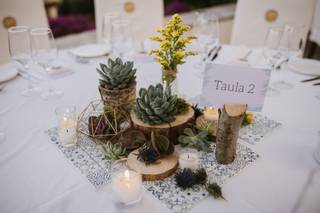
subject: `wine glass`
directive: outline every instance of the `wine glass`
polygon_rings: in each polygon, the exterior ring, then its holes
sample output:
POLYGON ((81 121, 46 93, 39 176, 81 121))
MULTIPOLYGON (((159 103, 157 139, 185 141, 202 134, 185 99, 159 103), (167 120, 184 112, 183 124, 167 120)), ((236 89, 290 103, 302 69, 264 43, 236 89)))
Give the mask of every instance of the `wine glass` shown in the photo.
MULTIPOLYGON (((274 70, 275 66, 281 58, 281 54, 279 51, 279 43, 282 36, 283 30, 281 27, 270 27, 268 31, 264 42, 263 53, 263 55, 271 69, 274 70)), ((270 96, 275 96, 280 94, 279 91, 269 86, 268 88, 267 95, 270 96)))
POLYGON ((131 31, 130 22, 127 20, 122 19, 120 20, 116 20, 112 22, 111 35, 111 55, 114 57, 119 57, 124 60, 132 60, 134 51, 133 46, 133 40, 131 31))
POLYGON ((281 90, 294 88, 292 87, 294 86, 290 83, 285 81, 285 76, 282 75, 285 72, 281 71, 282 67, 281 64, 283 64, 290 60, 291 60, 297 57, 301 57, 302 53, 303 45, 303 38, 302 40, 304 26, 303 28, 297 25, 293 24, 286 24, 283 29, 283 32, 280 40, 278 49, 281 56, 281 60, 279 60, 278 65, 274 67, 279 67, 281 72, 280 78, 281 76, 281 80, 273 83, 274 87, 281 90))
POLYGON ((37 87, 34 86, 31 77, 29 73, 30 71, 30 66, 31 58, 30 51, 31 53, 30 44, 30 39, 29 28, 26 26, 16 26, 8 29, 8 37, 9 51, 10 55, 14 61, 18 62, 22 67, 19 72, 24 72, 27 77, 28 83, 28 87, 21 92, 22 95, 26 97, 30 97, 35 95, 41 91, 41 88, 37 87))
POLYGON ((51 29, 47 28, 36 28, 31 30, 30 35, 31 33, 31 55, 33 60, 39 65, 43 68, 46 74, 46 78, 48 86, 48 89, 41 94, 41 97, 45 100, 51 100, 60 98, 63 94, 61 91, 53 89, 49 73, 51 69, 51 62, 55 60, 57 57, 58 52, 56 46, 53 35, 51 29))
POLYGON ((194 32, 197 37, 198 37, 197 41, 199 45, 200 49, 200 52, 199 50, 201 60, 197 65, 196 63, 196 68, 203 68, 203 66, 206 62, 208 58, 210 60, 209 56, 212 57, 216 52, 218 48, 219 42, 219 24, 218 17, 211 13, 206 12, 198 13, 200 12, 196 13, 196 18, 194 24, 194 32))
POLYGON ((108 12, 103 15, 103 19, 102 34, 102 38, 104 43, 110 47, 111 43, 111 36, 112 22, 119 19, 120 18, 120 14, 116 12, 108 12))

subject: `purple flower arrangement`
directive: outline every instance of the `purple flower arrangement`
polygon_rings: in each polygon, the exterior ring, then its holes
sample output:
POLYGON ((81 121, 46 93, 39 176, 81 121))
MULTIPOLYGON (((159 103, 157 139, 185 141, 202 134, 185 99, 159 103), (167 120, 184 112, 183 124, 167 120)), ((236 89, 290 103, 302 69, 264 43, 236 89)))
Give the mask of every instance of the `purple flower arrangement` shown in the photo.
POLYGON ((58 37, 70 34, 84 32, 84 31, 93 30, 95 29, 95 24, 94 19, 92 16, 88 15, 72 15, 68 16, 60 16, 56 18, 49 18, 49 24, 55 37, 58 37))

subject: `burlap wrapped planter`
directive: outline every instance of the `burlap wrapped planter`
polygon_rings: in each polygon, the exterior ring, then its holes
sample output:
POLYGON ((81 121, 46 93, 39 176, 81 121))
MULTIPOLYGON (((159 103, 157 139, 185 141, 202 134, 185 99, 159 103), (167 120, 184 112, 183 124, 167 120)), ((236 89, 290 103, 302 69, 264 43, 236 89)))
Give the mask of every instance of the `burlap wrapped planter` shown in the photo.
POLYGON ((132 84, 129 88, 118 90, 109 90, 103 87, 99 86, 99 90, 103 103, 106 105, 114 107, 119 107, 124 109, 128 112, 130 112, 135 102, 136 96, 136 83, 132 84))

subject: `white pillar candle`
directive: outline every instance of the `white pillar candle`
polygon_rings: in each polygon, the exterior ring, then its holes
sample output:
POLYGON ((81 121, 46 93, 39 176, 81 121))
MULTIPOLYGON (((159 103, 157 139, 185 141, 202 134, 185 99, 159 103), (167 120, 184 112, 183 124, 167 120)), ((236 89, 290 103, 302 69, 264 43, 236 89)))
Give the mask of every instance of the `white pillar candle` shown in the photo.
POLYGON ((119 200, 120 202, 125 204, 128 205, 136 202, 140 200, 141 199, 142 189, 142 178, 140 174, 136 172, 130 170, 127 170, 123 171, 119 171, 113 174, 112 179, 112 188, 116 196, 119 200))
POLYGON ((58 132, 61 144, 65 146, 70 146, 74 145, 77 141, 77 121, 71 118, 63 117, 59 124, 58 132))
POLYGON ((198 169, 199 165, 199 158, 197 153, 191 152, 185 152, 181 154, 180 153, 179 160, 179 165, 181 169, 188 168, 195 170, 198 169))

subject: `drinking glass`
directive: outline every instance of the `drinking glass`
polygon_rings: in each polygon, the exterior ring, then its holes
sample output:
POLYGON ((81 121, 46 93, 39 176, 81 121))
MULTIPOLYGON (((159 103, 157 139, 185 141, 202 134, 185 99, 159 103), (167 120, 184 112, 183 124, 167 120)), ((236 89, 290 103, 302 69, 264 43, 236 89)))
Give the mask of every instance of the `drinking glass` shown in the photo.
MULTIPOLYGON (((269 29, 264 42, 263 53, 263 55, 269 67, 273 70, 274 70, 275 66, 281 58, 281 54, 279 51, 279 43, 282 35, 283 29, 280 27, 273 27, 269 29)), ((268 88, 267 95, 270 96, 275 96, 280 94, 279 91, 269 86, 268 88)))
POLYGON ((28 83, 28 87, 21 92, 22 95, 26 97, 30 97, 35 95, 41 91, 40 87, 35 87, 33 84, 30 74, 29 75, 30 69, 31 56, 30 53, 31 52, 30 45, 30 39, 29 28, 26 26, 16 26, 8 29, 8 37, 9 51, 10 55, 14 61, 18 62, 22 67, 23 68, 18 71, 20 72, 24 72, 27 77, 28 83))
POLYGON ((111 37, 111 55, 114 57, 119 57, 124 60, 132 60, 134 51, 133 46, 133 41, 131 29, 130 24, 131 23, 127 20, 121 19, 123 20, 116 20, 112 22, 111 37))
POLYGON ((36 28, 31 30, 30 35, 31 33, 31 55, 33 60, 39 65, 43 68, 46 74, 46 78, 48 87, 47 90, 42 93, 41 96, 44 100, 51 100, 60 98, 63 94, 61 91, 53 89, 52 84, 49 73, 52 67, 50 66, 51 62, 55 60, 57 57, 58 52, 56 46, 53 35, 51 29, 47 28, 36 28))
POLYGON ((120 14, 116 12, 108 12, 103 15, 102 38, 104 43, 110 47, 111 43, 111 36, 112 22, 118 20, 120 18, 120 14))
MULTIPOLYGON (((219 44, 219 24, 218 17, 211 13, 205 12, 201 12, 203 13, 196 13, 196 18, 194 24, 194 32, 197 37, 198 37, 197 41, 199 45, 200 49, 200 51, 199 51, 201 60, 197 65, 196 63, 196 67, 201 68, 203 68, 203 66, 207 60, 211 48, 216 50, 219 44)), ((215 50, 209 55, 213 56, 215 54, 215 50)))
POLYGON ((276 67, 280 67, 281 74, 280 76, 281 80, 273 83, 274 88, 276 88, 280 90, 289 89, 293 88, 293 85, 290 83, 285 81, 285 76, 281 75, 285 72, 281 71, 282 67, 280 65, 285 63, 290 60, 294 60, 294 58, 300 57, 302 56, 303 42, 302 35, 303 37, 303 31, 304 27, 299 26, 295 24, 286 24, 283 29, 283 32, 280 40, 278 49, 281 56, 281 60, 278 61, 280 61, 276 67))

